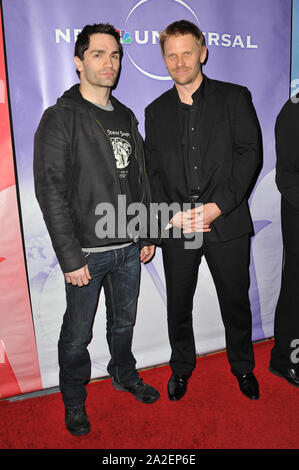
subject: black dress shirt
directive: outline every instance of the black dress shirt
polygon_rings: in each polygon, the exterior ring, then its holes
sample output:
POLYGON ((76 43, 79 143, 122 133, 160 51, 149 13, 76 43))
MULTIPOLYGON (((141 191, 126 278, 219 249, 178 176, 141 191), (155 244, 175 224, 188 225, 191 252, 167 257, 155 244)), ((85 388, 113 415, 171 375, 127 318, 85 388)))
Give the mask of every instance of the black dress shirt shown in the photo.
POLYGON ((200 193, 200 176, 199 172, 200 166, 200 150, 199 146, 200 132, 199 126, 200 118, 200 114, 204 97, 204 93, 205 77, 200 86, 192 95, 193 103, 192 105, 186 104, 180 101, 179 95, 177 95, 178 99, 178 111, 179 125, 183 156, 185 165, 185 169, 189 192, 189 196, 195 195, 200 193))

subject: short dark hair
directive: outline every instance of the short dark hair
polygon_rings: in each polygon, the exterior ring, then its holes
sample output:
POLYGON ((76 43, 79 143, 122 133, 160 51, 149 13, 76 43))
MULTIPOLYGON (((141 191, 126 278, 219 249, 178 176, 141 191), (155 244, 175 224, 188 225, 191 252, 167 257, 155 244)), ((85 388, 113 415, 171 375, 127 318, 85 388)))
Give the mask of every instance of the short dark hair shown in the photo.
MULTIPOLYGON (((74 56, 79 57, 82 61, 84 58, 84 52, 88 49, 90 41, 90 36, 94 34, 108 34, 114 37, 116 39, 119 49, 121 59, 123 54, 123 49, 120 40, 120 35, 119 31, 115 29, 113 25, 106 23, 98 23, 100 24, 86 25, 78 35, 76 41, 75 45, 74 56)), ((77 71, 78 77, 81 74, 77 71)))
POLYGON ((164 44, 167 37, 174 36, 189 34, 193 35, 197 42, 199 47, 200 48, 205 45, 205 37, 201 30, 193 23, 186 20, 180 20, 172 23, 165 28, 161 33, 159 39, 161 50, 164 56, 164 44))

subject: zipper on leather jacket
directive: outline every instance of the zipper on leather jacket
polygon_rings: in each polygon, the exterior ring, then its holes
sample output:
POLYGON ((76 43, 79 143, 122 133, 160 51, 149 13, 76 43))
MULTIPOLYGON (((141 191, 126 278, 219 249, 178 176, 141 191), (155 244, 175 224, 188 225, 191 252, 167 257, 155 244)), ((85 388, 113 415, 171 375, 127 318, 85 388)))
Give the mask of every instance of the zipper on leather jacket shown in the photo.
POLYGON ((136 140, 134 134, 133 117, 131 113, 130 118, 131 116, 131 121, 132 137, 134 144, 134 155, 135 159, 138 164, 139 168, 139 173, 138 182, 142 192, 142 198, 140 202, 140 204, 142 204, 144 200, 144 190, 142 185, 141 182, 142 168, 140 163, 137 157, 136 149, 137 147, 136 140))
MULTIPOLYGON (((143 160, 144 168, 144 175, 148 188, 148 195, 149 199, 148 201, 149 209, 150 213, 152 211, 154 217, 158 219, 157 214, 154 213, 151 203, 151 196, 150 198, 151 193, 150 186, 148 178, 146 169, 144 152, 143 145, 141 150, 142 154, 141 156, 143 160)), ((133 140, 134 140, 135 154, 135 158, 138 163, 139 167, 139 175, 141 176, 142 172, 142 168, 140 163, 137 158, 136 152, 136 148, 137 148, 135 139, 134 134, 133 117, 131 113, 132 136, 133 140)), ((158 225, 158 235, 159 243, 161 240, 161 230, 159 224, 158 225)), ((142 194, 143 194, 142 200, 140 204, 143 202, 144 198, 144 191, 143 187, 140 182, 140 177, 139 179, 139 183, 142 190, 142 194)), ((149 220, 150 222, 150 218, 149 216, 149 220)))

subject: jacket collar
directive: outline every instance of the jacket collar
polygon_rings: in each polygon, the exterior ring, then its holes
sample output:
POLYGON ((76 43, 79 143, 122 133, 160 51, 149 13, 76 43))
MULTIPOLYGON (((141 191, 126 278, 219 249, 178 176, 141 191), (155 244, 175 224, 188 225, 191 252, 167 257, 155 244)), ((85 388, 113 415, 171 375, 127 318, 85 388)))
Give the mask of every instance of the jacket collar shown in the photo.
MULTIPOLYGON (((88 101, 83 99, 79 89, 79 84, 77 83, 63 93, 63 95, 57 100, 57 104, 66 107, 76 108, 78 112, 89 115, 92 108, 88 101)), ((118 107, 122 109, 122 111, 134 117, 133 113, 124 105, 119 101, 111 94, 110 99, 114 107, 118 107)))

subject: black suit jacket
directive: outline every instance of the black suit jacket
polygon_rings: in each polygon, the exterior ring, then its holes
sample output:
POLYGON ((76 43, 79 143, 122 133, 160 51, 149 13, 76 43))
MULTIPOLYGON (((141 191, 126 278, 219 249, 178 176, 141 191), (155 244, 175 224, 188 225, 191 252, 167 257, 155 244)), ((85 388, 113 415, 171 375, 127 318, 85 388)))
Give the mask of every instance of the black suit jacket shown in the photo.
MULTIPOLYGON (((199 170, 201 203, 215 202, 222 211, 222 215, 211 224, 212 231, 204 234, 204 243, 221 242, 233 239, 253 231, 252 223, 247 200, 261 165, 262 157, 262 142, 260 128, 250 93, 245 87, 206 78, 206 82, 199 127, 200 135, 200 165, 199 170)), ((185 202, 189 194, 188 185, 186 178, 179 134, 176 91, 173 87, 150 104, 145 110, 146 152, 146 160, 151 186, 153 201, 159 203, 185 202)))
POLYGON ((285 104, 278 115, 276 121, 275 129, 276 151, 277 158, 276 167, 276 183, 281 195, 281 217, 283 241, 285 248, 295 253, 299 253, 299 93, 293 100, 289 99, 285 104))

